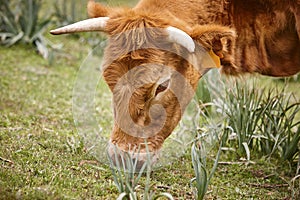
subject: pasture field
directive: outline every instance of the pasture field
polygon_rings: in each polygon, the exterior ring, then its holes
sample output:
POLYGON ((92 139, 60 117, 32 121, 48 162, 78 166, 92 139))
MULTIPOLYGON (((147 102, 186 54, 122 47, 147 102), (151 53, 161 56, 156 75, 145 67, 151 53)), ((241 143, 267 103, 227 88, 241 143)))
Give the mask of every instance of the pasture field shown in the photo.
MULTIPOLYGON (((55 37, 47 35, 47 39, 56 44, 63 44, 62 52, 56 55, 51 65, 39 55, 32 46, 20 44, 8 48, 0 45, 0 199, 100 199, 116 199, 120 194, 115 184, 110 168, 93 157, 83 143, 82 139, 78 134, 73 118, 72 107, 72 94, 79 68, 91 49, 86 40, 81 40, 71 36, 63 36, 55 37)), ((293 199, 300 198, 299 178, 295 178, 295 164, 272 157, 270 158, 252 153, 250 161, 245 161, 234 152, 227 151, 221 154, 220 162, 208 188, 205 199, 293 199)), ((188 150, 171 164, 155 170, 151 174, 150 190, 156 193, 166 192, 172 195, 174 199, 194 199, 193 190, 190 185, 191 178, 195 177, 192 164, 190 150, 188 150)), ((291 80, 287 82, 266 77, 256 77, 260 84, 270 88, 281 87, 287 83, 287 91, 294 93, 298 102, 300 98, 299 81, 291 80)), ((103 103, 97 102, 97 112, 112 114, 109 102, 103 103)), ((143 193, 146 186, 146 176, 142 176, 135 190, 139 195, 143 193)), ((208 154, 208 167, 212 166, 217 150, 213 149, 208 154)), ((112 123, 107 119, 100 119, 102 127, 106 127, 108 133, 112 123)), ((108 89, 99 85, 96 95, 108 94, 108 89)), ((97 68, 94 72, 100 74, 97 68)), ((244 82, 249 79, 240 79, 244 82)))

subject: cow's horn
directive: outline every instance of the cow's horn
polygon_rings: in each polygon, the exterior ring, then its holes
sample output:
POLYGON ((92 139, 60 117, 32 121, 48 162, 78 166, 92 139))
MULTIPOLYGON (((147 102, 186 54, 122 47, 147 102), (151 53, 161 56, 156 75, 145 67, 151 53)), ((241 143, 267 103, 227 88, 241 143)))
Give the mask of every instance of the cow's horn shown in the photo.
POLYGON ((179 44, 185 47, 189 52, 193 53, 195 50, 195 44, 193 40, 188 34, 181 30, 177 28, 171 26, 167 28, 167 31, 169 35, 169 41, 178 43, 179 44))
POLYGON ((54 30, 51 30, 50 33, 55 35, 71 33, 80 32, 102 31, 104 31, 104 29, 108 20, 109 20, 109 17, 100 17, 98 18, 93 18, 77 22, 73 24, 68 25, 54 30))

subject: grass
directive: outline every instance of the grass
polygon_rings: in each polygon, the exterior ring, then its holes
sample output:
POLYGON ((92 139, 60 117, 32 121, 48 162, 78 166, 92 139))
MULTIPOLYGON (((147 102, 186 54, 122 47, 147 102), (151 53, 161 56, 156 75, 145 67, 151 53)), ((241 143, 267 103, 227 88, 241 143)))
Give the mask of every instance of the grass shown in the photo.
POLYGON ((227 199, 292 199, 288 188, 288 183, 284 181, 283 174, 278 173, 275 166, 267 163, 263 160, 259 160, 254 164, 233 164, 229 167, 225 165, 220 164, 217 172, 212 180, 211 187, 212 192, 208 194, 208 198, 216 199, 221 196, 218 194, 223 194, 220 198, 227 199))
POLYGON ((49 197, 51 199, 58 197, 75 197, 79 198, 82 195, 89 197, 102 192, 101 188, 110 189, 111 185, 98 182, 99 186, 94 185, 91 187, 100 188, 89 193, 89 186, 92 182, 96 182, 100 179, 98 172, 83 162, 80 164, 81 161, 93 159, 85 151, 82 147, 80 139, 77 135, 73 122, 71 108, 71 94, 76 73, 76 68, 59 65, 52 68, 46 66, 46 63, 36 55, 34 51, 25 46, 20 46, 7 49, 1 48, 1 112, 0 147, 1 157, 11 161, 1 161, 0 196, 5 199, 9 196, 20 196, 26 199, 49 197), (74 138, 73 142, 67 142, 74 138))

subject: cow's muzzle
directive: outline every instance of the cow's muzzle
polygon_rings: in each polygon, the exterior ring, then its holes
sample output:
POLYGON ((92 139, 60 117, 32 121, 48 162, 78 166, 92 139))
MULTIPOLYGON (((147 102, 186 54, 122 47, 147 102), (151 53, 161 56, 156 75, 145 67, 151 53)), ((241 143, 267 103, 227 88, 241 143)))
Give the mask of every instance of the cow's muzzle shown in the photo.
POLYGON ((159 150, 152 152, 148 151, 147 149, 133 148, 130 150, 126 150, 128 151, 123 150, 116 145, 109 141, 107 150, 108 158, 110 162, 111 167, 114 167, 119 169, 119 170, 136 173, 137 172, 146 172, 149 167, 152 169, 153 166, 157 163, 159 156, 160 151, 159 150))

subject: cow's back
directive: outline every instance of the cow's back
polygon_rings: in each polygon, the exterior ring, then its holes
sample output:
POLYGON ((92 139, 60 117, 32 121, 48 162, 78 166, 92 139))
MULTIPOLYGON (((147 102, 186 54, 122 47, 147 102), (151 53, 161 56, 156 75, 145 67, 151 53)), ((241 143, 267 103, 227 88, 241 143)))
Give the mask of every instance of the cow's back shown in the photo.
MULTIPOLYGON (((187 27, 197 25, 219 24, 232 27, 236 29, 238 37, 236 43, 235 63, 239 68, 238 72, 256 72, 267 75, 276 76, 286 76, 294 74, 300 71, 300 44, 299 40, 300 30, 300 4, 299 0, 289 0, 285 1, 281 0, 217 0, 213 1, 209 0, 141 0, 134 9, 142 10, 146 10, 150 12, 159 12, 167 18, 185 23, 187 27)), ((234 70, 224 70, 225 72, 234 73, 234 70)))

